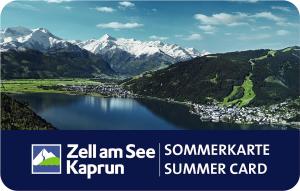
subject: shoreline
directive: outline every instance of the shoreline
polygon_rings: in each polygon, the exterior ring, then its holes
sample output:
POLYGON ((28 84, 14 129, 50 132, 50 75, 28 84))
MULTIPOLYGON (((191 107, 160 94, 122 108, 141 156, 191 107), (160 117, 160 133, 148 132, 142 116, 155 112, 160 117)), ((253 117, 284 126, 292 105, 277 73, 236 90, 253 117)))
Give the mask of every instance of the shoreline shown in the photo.
MULTIPOLYGON (((204 122, 220 123, 229 124, 231 123, 243 125, 260 125, 283 126, 292 127, 296 129, 300 129, 300 122, 294 121, 287 121, 287 119, 276 113, 276 110, 271 110, 270 108, 274 107, 280 110, 280 105, 286 102, 269 106, 251 107, 226 107, 215 104, 203 105, 205 104, 198 104, 190 102, 184 102, 175 100, 171 98, 162 98, 151 96, 137 95, 125 89, 120 85, 113 83, 93 83, 96 81, 92 81, 84 85, 80 83, 78 84, 57 85, 36 86, 37 91, 32 91, 28 90, 22 91, 2 91, 0 92, 11 94, 41 93, 55 93, 69 95, 84 95, 105 98, 121 98, 144 99, 154 100, 186 106, 191 114, 196 115, 204 122), (256 116, 255 112, 260 114, 256 116)), ((293 111, 289 113, 290 116, 295 115, 296 117, 300 113, 293 111)), ((285 110, 289 110, 287 107, 285 110)), ((284 114, 281 110, 280 112, 284 114)))

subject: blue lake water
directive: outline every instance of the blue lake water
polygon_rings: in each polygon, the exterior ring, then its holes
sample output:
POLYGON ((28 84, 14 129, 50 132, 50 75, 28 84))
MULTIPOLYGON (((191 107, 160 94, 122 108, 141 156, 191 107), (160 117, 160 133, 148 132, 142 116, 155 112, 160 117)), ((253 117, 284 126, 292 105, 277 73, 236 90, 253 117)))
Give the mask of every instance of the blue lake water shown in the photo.
POLYGON ((39 115, 59 130, 179 130, 186 129, 199 130, 203 129, 208 130, 220 129, 233 130, 238 130, 243 129, 247 130, 252 129, 286 129, 279 127, 273 127, 269 125, 260 126, 254 125, 246 125, 230 124, 206 122, 202 122, 199 117, 199 116, 191 114, 186 106, 154 100, 144 99, 105 98, 97 97, 93 96, 77 95, 51 94, 45 93, 37 93, 33 94, 18 94, 12 95, 18 100, 26 103, 39 115))

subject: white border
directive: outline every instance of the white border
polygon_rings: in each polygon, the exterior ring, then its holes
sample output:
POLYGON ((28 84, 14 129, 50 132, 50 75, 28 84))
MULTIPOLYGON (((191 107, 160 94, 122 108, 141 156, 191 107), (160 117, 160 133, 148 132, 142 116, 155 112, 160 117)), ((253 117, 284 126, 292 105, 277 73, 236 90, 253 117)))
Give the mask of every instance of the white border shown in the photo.
POLYGON ((31 174, 61 174, 61 164, 62 166, 61 161, 61 144, 31 144, 31 156, 32 154, 31 161, 31 174), (59 172, 33 172, 33 165, 32 163, 34 159, 33 154, 33 147, 35 147, 36 146, 41 146, 39 147, 48 146, 59 146, 59 153, 60 165, 59 172))
MULTIPOLYGON (((0 0, 0 14, 1 14, 4 7, 9 3, 13 1, 14 0, 0 0)), ((285 0, 293 4, 298 10, 299 13, 300 11, 300 1, 298 0, 285 0)), ((6 187, 3 182, 0 176, 0 190, 5 191, 12 191, 12 190, 6 187)), ((297 184, 292 188, 288 191, 299 191, 300 189, 300 176, 297 183, 297 184)), ((0 131, 0 135, 1 137, 1 133, 0 131)), ((150 1, 152 0, 148 0, 150 1)))

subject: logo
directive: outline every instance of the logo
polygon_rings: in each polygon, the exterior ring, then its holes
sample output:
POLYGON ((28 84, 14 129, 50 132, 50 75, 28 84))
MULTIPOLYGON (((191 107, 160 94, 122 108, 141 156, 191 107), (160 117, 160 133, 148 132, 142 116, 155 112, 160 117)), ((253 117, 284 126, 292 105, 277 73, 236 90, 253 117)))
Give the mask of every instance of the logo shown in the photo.
POLYGON ((32 170, 32 174, 61 174, 61 145, 59 144, 33 144, 31 145, 32 153, 32 165, 31 163, 32 170))

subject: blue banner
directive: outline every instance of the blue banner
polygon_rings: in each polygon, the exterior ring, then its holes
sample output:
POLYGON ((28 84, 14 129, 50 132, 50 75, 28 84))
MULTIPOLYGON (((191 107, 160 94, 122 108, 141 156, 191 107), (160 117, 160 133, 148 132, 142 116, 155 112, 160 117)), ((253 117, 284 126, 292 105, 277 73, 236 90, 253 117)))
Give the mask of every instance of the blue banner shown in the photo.
POLYGON ((299 131, 293 130, 291 131, 2 131, 1 148, 2 159, 1 163, 1 174, 4 184, 8 187, 15 190, 67 189, 71 190, 90 189, 116 190, 120 189, 131 190, 164 189, 173 190, 216 189, 253 189, 284 190, 294 187, 299 177, 299 131))

